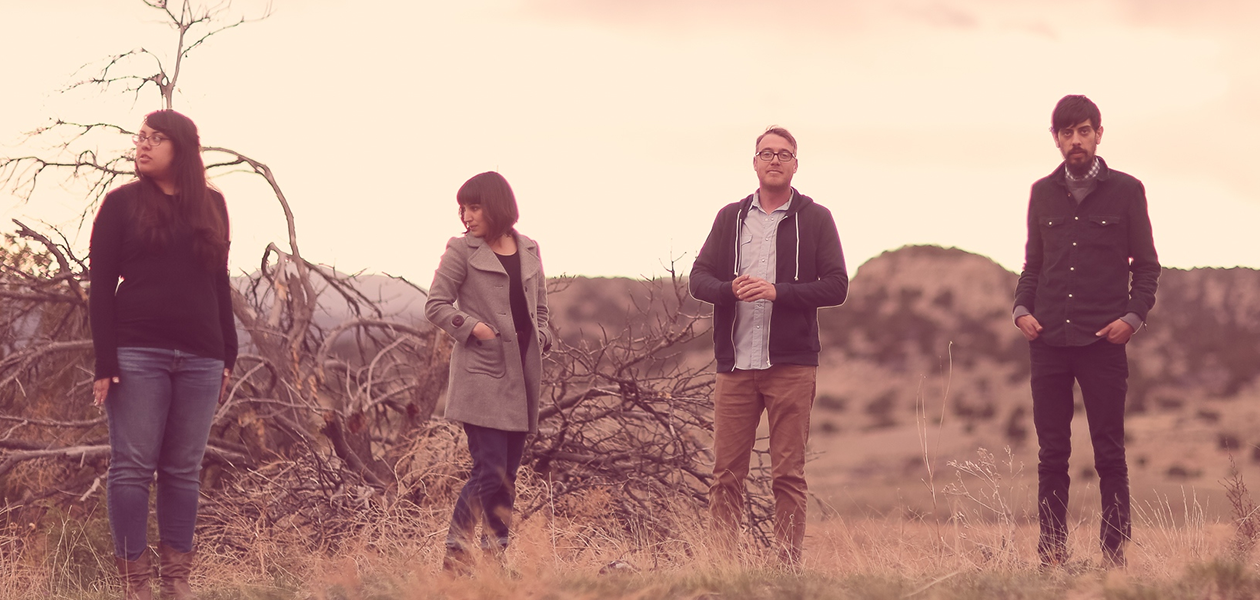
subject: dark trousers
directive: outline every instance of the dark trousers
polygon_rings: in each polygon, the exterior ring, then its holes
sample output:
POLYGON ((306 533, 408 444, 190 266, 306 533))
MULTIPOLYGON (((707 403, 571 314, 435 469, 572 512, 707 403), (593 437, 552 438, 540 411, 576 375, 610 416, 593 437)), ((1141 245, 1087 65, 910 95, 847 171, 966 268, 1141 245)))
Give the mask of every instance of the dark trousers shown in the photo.
POLYGON ((446 542, 447 547, 468 550, 472 545, 476 524, 480 521, 483 525, 481 545, 484 550, 507 548, 515 493, 516 476, 521 461, 527 432, 515 432, 464 424, 473 463, 472 471, 456 502, 446 542))
POLYGON ((1123 545, 1131 536, 1129 486, 1124 441, 1124 417, 1128 370, 1125 346, 1101 340, 1090 345, 1078 347, 1054 347, 1035 339, 1030 345, 1033 415, 1040 448, 1038 471, 1039 479, 1038 498, 1040 530, 1038 553, 1044 563, 1062 563, 1066 558, 1066 517, 1069 485, 1070 429, 1074 410, 1073 381, 1080 385, 1095 457, 1095 466, 1102 498, 1101 545, 1108 557, 1122 556, 1123 545))

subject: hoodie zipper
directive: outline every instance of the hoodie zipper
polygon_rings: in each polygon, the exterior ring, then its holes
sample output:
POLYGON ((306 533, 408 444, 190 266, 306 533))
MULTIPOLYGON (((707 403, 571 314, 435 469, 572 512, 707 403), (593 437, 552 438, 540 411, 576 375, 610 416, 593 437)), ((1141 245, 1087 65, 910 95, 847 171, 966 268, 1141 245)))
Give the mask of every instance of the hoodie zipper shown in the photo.
MULTIPOLYGON (((734 261, 732 267, 733 277, 738 277, 741 257, 740 238, 744 221, 751 208, 751 198, 750 196, 747 208, 741 206, 737 213, 734 240, 734 261)), ((795 234, 794 245, 794 269, 793 282, 799 282, 800 254, 800 221, 799 217, 800 207, 798 206, 785 217, 794 219, 795 234)), ((730 332, 730 339, 733 356, 735 352, 735 330, 738 313, 738 309, 732 313, 730 332)), ((766 356, 767 368, 774 365, 770 358, 769 345, 772 338, 771 320, 767 325, 766 335, 767 351, 766 356)), ((793 188, 790 199, 796 199, 797 194, 793 188)), ((776 250, 776 264, 778 259, 776 250)), ((777 244, 777 231, 776 233, 776 246, 777 244)))

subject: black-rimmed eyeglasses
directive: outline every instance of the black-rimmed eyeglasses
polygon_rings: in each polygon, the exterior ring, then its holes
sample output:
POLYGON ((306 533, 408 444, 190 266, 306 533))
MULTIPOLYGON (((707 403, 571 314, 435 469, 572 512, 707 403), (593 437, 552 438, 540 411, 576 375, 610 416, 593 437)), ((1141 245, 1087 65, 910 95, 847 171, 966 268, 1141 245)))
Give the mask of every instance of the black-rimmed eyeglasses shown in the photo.
POLYGON ((155 148, 159 146, 169 138, 156 134, 146 136, 145 134, 137 134, 131 136, 132 141, 137 146, 147 142, 150 146, 155 148))
POLYGON ((783 150, 776 152, 769 150, 764 150, 757 153, 755 156, 761 160, 769 163, 773 158, 777 156, 781 162, 785 163, 790 162, 796 158, 794 154, 791 151, 783 150))

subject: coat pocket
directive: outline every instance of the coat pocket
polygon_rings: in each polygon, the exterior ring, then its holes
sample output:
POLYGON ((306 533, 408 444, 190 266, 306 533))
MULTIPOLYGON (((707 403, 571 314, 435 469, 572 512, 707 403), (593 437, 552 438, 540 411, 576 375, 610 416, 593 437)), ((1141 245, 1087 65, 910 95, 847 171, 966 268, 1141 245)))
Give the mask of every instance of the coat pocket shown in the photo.
POLYGON ((502 338, 497 337, 489 340, 482 340, 475 338, 466 345, 467 357, 464 363, 465 370, 470 373, 489 375, 496 378, 504 377, 506 369, 505 352, 503 346, 502 338))

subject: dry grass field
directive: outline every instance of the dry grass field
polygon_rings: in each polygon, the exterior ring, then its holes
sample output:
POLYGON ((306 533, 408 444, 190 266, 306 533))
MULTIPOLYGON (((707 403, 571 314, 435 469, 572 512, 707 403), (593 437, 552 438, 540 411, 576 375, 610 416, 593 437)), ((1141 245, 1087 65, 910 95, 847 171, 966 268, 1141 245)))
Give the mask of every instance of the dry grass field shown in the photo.
MULTIPOLYGON (((848 304, 821 315, 824 347, 807 469, 812 495, 805 563, 796 572, 779 568, 769 550, 751 544, 737 557, 715 555, 693 503, 647 516, 668 531, 637 531, 615 516, 626 480, 609 479, 580 493, 558 493, 560 473, 523 468, 518 506, 542 507, 519 520, 506 568, 487 565, 468 578, 452 578, 439 571, 447 517, 468 460, 457 435, 428 435, 426 445, 394 447, 388 457, 398 479, 391 496, 359 497, 338 491, 325 498, 336 510, 306 504, 300 517, 266 509, 275 487, 258 485, 283 464, 212 477, 199 526, 202 560, 193 580, 205 599, 689 599, 957 599, 990 598, 1147 600, 1260 598, 1260 575, 1252 547, 1258 536, 1251 494, 1241 484, 1260 482, 1259 336, 1253 335, 1260 280, 1254 272, 1211 270, 1167 273, 1157 324, 1134 341, 1127 438, 1135 522, 1127 569, 1107 571, 1097 566, 1098 492, 1083 414, 1078 414, 1071 474, 1072 561, 1063 570, 1039 571, 1035 554, 1036 443, 1029 412, 1026 348, 1007 320, 1013 275, 982 257, 940 248, 906 248, 875 259, 860 269, 848 304), (318 521, 322 514, 349 515, 352 523, 318 521), (959 277, 931 278, 941 272, 963 273, 959 277)), ((101 490, 42 485, 56 495, 33 499, 18 486, 0 510, 0 599, 101 600, 118 597, 101 490)), ((630 280, 576 280, 552 297, 559 336, 577 346, 596 332, 638 331, 657 314, 640 311, 655 289, 630 280)), ((701 367, 711 359, 711 344, 702 336, 678 347, 680 363, 701 367)), ((27 470, 23 481, 40 483, 72 470, 62 461, 46 471, 27 470)))
MULTIPOLYGON (((1063 569, 1039 571, 1035 558, 1036 524, 1025 515, 1027 475, 1011 475, 1010 457, 977 452, 971 461, 956 462, 941 478, 936 511, 902 510, 883 515, 843 516, 834 511, 814 510, 803 567, 793 572, 780 567, 768 550, 748 547, 737 557, 716 555, 708 545, 704 525, 672 518, 675 533, 668 541, 652 543, 608 519, 611 490, 568 499, 563 512, 541 511, 520 522, 505 568, 486 562, 470 577, 450 577, 439 570, 447 512, 441 507, 425 511, 413 507, 365 512, 359 533, 332 552, 309 548, 300 530, 241 521, 231 527, 247 550, 224 553, 206 545, 194 581, 204 599, 301 599, 388 600, 523 598, 540 599, 903 599, 1024 598, 1123 599, 1260 598, 1260 575, 1232 517, 1211 518, 1194 494, 1136 503, 1134 537, 1127 569, 1107 571, 1098 566, 1096 510, 1074 506, 1072 538, 1073 560, 1063 569)), ((108 530, 103 513, 47 517, 42 527, 25 529, 13 522, 0 536, 0 599, 55 598, 94 600, 118 597, 111 571, 108 530)), ((520 487, 523 499, 547 497, 547 483, 527 476, 520 487)), ((924 484, 912 493, 931 503, 932 490, 924 484)))
MULTIPOLYGON (((1037 447, 1030 416, 1024 415, 1029 436, 1016 444, 1009 439, 1001 417, 974 425, 952 414, 941 415, 941 399, 930 399, 916 423, 914 413, 904 410, 895 426, 870 427, 868 416, 816 406, 811 450, 816 454, 809 467, 811 489, 821 501, 848 517, 878 516, 931 511, 929 484, 934 481, 938 489, 957 480, 959 473, 948 463, 975 459, 981 447, 1003 456, 1010 452, 1004 472, 1013 505, 1035 510, 1037 447)), ((1127 451, 1134 505, 1197 502, 1209 518, 1228 518, 1231 510, 1222 481, 1230 475, 1231 457, 1245 480, 1260 481, 1260 449, 1246 438, 1260 429, 1260 390, 1250 388, 1229 399, 1189 396, 1180 406, 1128 415, 1126 422, 1127 451)), ((1080 410, 1073 422, 1072 489, 1071 511, 1078 512, 1096 507, 1098 500, 1097 478, 1092 469, 1093 456, 1084 413, 1080 410)), ((1008 414, 1032 403, 1024 381, 1005 391, 1009 398, 1002 410, 1008 414)), ((939 378, 928 378, 925 385, 935 387, 939 378)))
MULTIPOLYGON (((206 554, 195 582, 205 598, 453 599, 494 598, 733 598, 1252 598, 1260 594, 1255 566, 1227 560, 1232 532, 1228 525, 1199 521, 1187 526, 1171 526, 1160 521, 1173 515, 1146 516, 1134 530, 1141 543, 1132 550, 1127 570, 1107 572, 1094 566, 1088 518, 1078 528, 1074 550, 1082 557, 1063 571, 1039 572, 1033 565, 1034 527, 952 522, 943 524, 897 519, 832 520, 812 527, 806 564, 798 573, 781 570, 759 553, 751 552, 734 562, 709 554, 700 531, 683 531, 669 547, 637 548, 633 540, 612 537, 575 523, 562 528, 537 517, 524 523, 508 559, 508 571, 486 565, 470 578, 452 578, 439 573, 440 537, 433 535, 435 523, 398 523, 399 538, 362 540, 360 546, 333 556, 311 556, 288 552, 281 540, 258 539, 256 556, 244 559, 206 554), (621 572, 600 574, 615 559, 634 567, 621 572)), ((68 523, 65 530, 49 532, 47 555, 9 557, 0 569, 0 597, 100 599, 117 597, 91 536, 68 523)))

